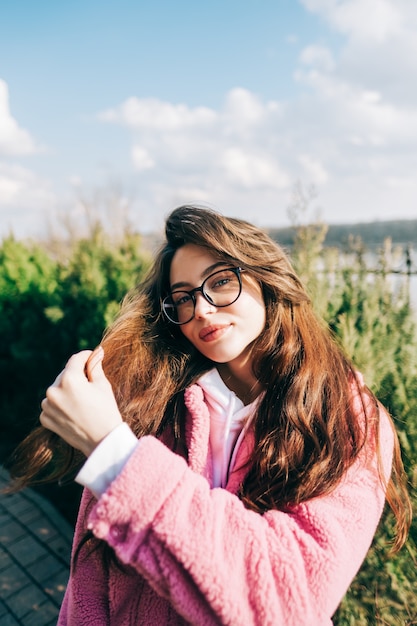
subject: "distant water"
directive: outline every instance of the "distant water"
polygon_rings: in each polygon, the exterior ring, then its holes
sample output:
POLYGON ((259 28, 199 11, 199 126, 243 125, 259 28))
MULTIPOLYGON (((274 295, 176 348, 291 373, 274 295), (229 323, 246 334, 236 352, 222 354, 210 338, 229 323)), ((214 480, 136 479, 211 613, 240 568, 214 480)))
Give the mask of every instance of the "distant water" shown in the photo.
MULTIPOLYGON (((408 281, 409 287, 411 304, 417 316, 417 249, 409 244, 396 244, 394 248, 403 250, 401 255, 396 255, 394 249, 392 251, 392 265, 390 268, 393 273, 387 272, 393 290, 401 289, 401 287, 406 286, 408 281), (405 252, 408 248, 408 258, 405 252), (410 275, 407 275, 406 271, 410 271, 410 275)), ((364 256, 368 268, 379 268, 377 252, 368 250, 364 256)))
POLYGON ((394 290, 403 286, 409 285, 410 300, 413 307, 417 314, 417 255, 415 249, 411 248, 409 251, 410 255, 408 260, 410 265, 408 267, 405 255, 400 259, 396 267, 390 268, 398 272, 404 272, 402 273, 395 273, 389 274, 394 290), (410 271, 409 275, 405 272, 410 271))
POLYGON ((410 299, 413 309, 417 316, 417 275, 413 275, 408 278, 404 276, 399 277, 393 276, 393 288, 396 288, 396 281, 399 286, 404 280, 409 280, 410 290, 410 299))
MULTIPOLYGON (((392 270, 387 272, 387 280, 391 287, 394 293, 397 292, 408 284, 411 305, 417 317, 417 250, 411 248, 408 260, 405 253, 397 255, 393 251, 391 265, 388 264, 388 269, 392 270), (406 271, 410 272, 409 276, 406 271)), ((372 276, 372 270, 378 270, 380 266, 377 253, 368 249, 364 254, 364 259, 366 267, 369 271, 370 276, 372 276)), ((353 266, 356 261, 356 253, 346 253, 342 256, 345 260, 352 261, 353 266)), ((405 246, 399 246, 402 250, 406 250, 405 246)))

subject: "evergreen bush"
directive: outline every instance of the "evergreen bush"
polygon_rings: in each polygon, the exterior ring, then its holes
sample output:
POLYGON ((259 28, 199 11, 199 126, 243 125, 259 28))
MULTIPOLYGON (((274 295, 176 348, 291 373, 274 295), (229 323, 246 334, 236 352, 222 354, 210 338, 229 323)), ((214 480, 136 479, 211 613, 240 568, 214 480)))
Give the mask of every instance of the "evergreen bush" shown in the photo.
POLYGON ((97 224, 88 237, 73 241, 70 247, 64 246, 65 254, 58 258, 43 244, 17 241, 12 237, 5 239, 0 247, 0 373, 3 389, 0 399, 0 435, 4 457, 16 443, 24 437, 38 420, 41 402, 47 387, 61 370, 71 354, 82 349, 92 349, 100 342, 104 329, 114 317, 125 294, 142 276, 147 267, 149 260, 142 250, 140 237, 127 231, 122 239, 115 243, 97 224))
MULTIPOLYGON (((372 262, 359 238, 351 239, 347 250, 322 248, 326 228, 319 224, 296 229, 293 251, 293 261, 309 290, 317 310, 323 315, 335 335, 364 376, 366 381, 394 418, 402 449, 403 458, 408 477, 414 512, 417 508, 417 319, 411 304, 409 276, 403 276, 402 284, 396 284, 390 271, 404 251, 392 248, 390 240, 384 241, 372 262)), ((417 523, 414 517, 408 540, 404 548, 394 556, 389 555, 393 522, 391 515, 386 511, 366 560, 334 617, 334 626, 411 626, 417 624, 417 523)))

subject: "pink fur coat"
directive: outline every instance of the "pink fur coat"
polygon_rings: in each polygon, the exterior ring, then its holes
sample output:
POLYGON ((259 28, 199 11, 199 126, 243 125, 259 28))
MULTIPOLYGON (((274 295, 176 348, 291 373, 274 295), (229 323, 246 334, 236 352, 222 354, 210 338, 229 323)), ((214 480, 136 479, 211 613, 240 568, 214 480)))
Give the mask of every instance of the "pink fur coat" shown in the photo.
MULTIPOLYGON (((97 502, 86 489, 81 504, 74 540, 75 549, 88 528, 113 548, 119 560, 128 566, 104 565, 101 549, 90 552, 87 544, 81 551, 76 567, 71 573, 57 626, 211 625, 250 626, 327 626, 368 551, 384 505, 384 490, 379 479, 374 444, 369 441, 354 464, 331 494, 313 499, 296 507, 291 514, 273 510, 261 515, 246 509, 236 494, 244 474, 242 467, 253 445, 250 429, 239 449, 226 489, 210 487, 211 469, 209 440, 210 418, 201 388, 195 385, 186 391, 189 463, 152 436, 144 437, 120 474, 97 502)), ((385 474, 390 472, 393 442, 391 426, 385 413, 381 408, 380 440, 385 474)), ((362 411, 360 401, 355 398, 357 410, 362 411)))

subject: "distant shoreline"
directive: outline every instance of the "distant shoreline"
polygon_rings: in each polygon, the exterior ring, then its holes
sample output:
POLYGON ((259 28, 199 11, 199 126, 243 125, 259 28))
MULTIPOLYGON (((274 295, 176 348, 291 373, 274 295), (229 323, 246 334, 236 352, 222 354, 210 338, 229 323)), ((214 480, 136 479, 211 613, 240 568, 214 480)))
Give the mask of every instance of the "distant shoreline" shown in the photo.
MULTIPOLYGON (((323 223, 328 229, 324 243, 325 246, 345 247, 348 243, 350 237, 359 238, 361 239, 365 247, 372 248, 381 244, 388 238, 392 239, 392 244, 405 246, 409 245, 417 247, 417 219, 415 220, 401 220, 379 221, 349 224, 329 224, 323 223)), ((297 227, 286 227, 284 228, 271 228, 267 231, 275 241, 284 246, 291 246, 294 240, 294 235, 297 227)))

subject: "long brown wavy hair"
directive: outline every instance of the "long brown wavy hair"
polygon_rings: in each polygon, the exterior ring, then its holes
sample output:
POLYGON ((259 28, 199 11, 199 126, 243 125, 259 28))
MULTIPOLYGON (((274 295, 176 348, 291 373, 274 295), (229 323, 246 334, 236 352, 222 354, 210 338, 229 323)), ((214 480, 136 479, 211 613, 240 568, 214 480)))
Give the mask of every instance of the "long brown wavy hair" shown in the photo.
MULTIPOLYGON (((225 217, 212 210, 183 205, 168 216, 165 230, 166 240, 161 247, 145 280, 126 296, 117 319, 104 334, 102 344, 105 353, 104 369, 112 385, 122 416, 138 437, 148 433, 159 437, 169 429, 179 451, 184 454, 184 416, 183 391, 214 364, 197 352, 178 327, 168 322, 161 311, 161 302, 170 290, 169 276, 171 261, 176 251, 185 244, 197 244, 225 262, 242 267, 261 284, 266 310, 266 327, 252 345, 253 371, 265 391, 253 421, 255 446, 239 496, 248 508, 262 513, 269 509, 287 510, 304 501, 330 492, 355 460, 371 431, 378 441, 379 405, 370 390, 361 391, 363 414, 359 417, 352 409, 352 383, 359 388, 352 364, 326 326, 317 316, 306 292, 284 251, 262 230, 243 220, 225 217)), ((20 447, 19 460, 11 470, 18 487, 40 479, 55 480, 72 473, 80 462, 79 456, 55 435, 39 426, 20 447)), ((395 443, 393 469, 387 488, 387 500, 397 521, 395 547, 399 548, 405 541, 410 523, 411 509, 397 437, 394 430, 395 443)))

